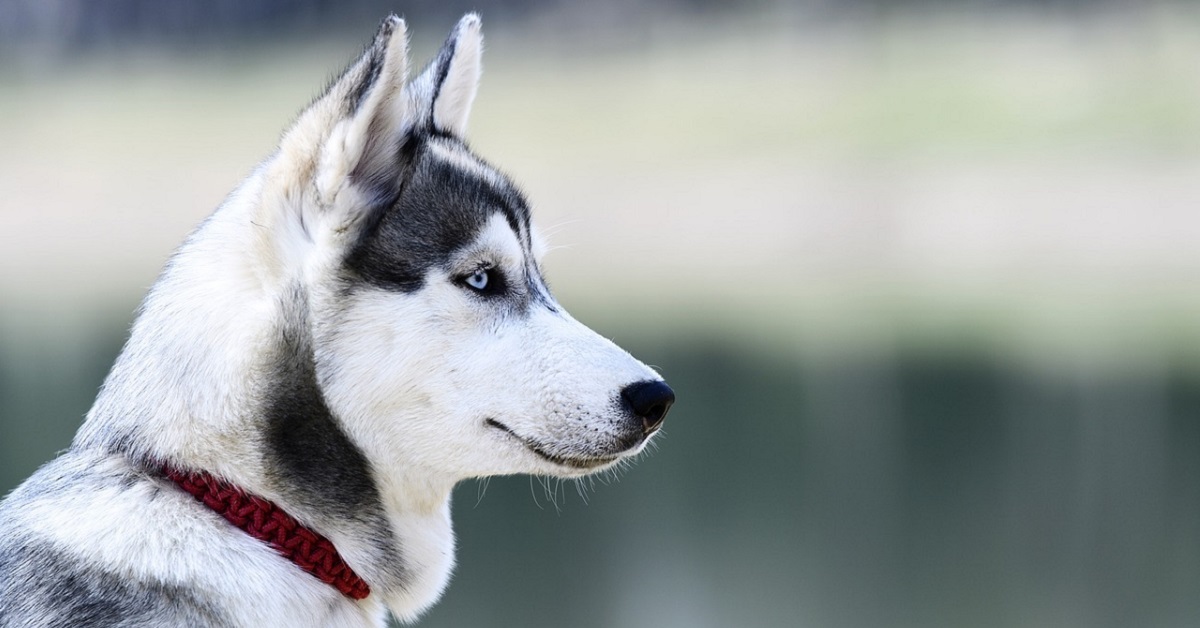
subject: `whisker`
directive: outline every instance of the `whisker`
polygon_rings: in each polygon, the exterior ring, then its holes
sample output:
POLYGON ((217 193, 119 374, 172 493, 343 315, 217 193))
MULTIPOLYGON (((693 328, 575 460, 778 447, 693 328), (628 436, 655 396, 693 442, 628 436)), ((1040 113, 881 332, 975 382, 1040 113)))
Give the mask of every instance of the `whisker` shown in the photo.
POLYGON ((535 476, 529 476, 529 481, 530 493, 536 506, 541 510, 545 510, 544 509, 538 500, 533 484, 535 476))
POLYGON ((489 485, 491 477, 490 476, 479 479, 477 483, 477 499, 474 508, 478 508, 482 501, 482 500, 486 493, 489 485))

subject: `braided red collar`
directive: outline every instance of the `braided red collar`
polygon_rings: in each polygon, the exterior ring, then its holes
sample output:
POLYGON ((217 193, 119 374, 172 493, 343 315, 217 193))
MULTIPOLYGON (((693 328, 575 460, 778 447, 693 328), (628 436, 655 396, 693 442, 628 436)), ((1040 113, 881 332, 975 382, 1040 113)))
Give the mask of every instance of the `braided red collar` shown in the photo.
POLYGON ((345 595, 356 600, 365 599, 370 593, 369 586, 344 562, 331 542, 320 534, 302 525, 272 502, 249 494, 204 472, 183 472, 164 465, 163 470, 166 476, 205 505, 251 536, 269 545, 282 555, 323 582, 336 588, 345 595))

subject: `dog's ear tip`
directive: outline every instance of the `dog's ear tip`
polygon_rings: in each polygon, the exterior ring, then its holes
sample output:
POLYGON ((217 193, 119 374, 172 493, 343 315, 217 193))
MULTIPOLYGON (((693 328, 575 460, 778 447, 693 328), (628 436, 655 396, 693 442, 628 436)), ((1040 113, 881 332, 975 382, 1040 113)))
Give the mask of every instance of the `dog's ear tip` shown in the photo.
POLYGON ((461 18, 458 24, 458 29, 463 30, 478 30, 481 26, 481 18, 478 12, 473 11, 466 14, 461 18))
POLYGON ((405 24, 405 20, 394 13, 391 13, 386 16, 382 20, 379 28, 380 32, 390 32, 398 27, 403 28, 405 24))
POLYGON ((480 40, 482 36, 481 30, 482 22, 478 12, 471 12, 464 15, 458 22, 452 30, 446 42, 447 47, 458 49, 464 42, 475 40, 480 40))
POLYGON ((406 24, 404 19, 393 13, 386 16, 381 22, 376 35, 376 42, 381 43, 385 43, 397 36, 406 36, 406 24))

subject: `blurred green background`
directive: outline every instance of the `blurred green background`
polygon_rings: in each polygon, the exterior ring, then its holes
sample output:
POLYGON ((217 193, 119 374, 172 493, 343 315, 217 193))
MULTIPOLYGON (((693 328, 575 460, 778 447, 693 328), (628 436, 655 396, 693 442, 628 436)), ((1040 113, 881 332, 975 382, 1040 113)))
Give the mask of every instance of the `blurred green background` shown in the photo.
POLYGON ((292 116, 360 49, 389 10, 408 16, 416 58, 426 59, 462 11, 480 9, 489 50, 471 132, 474 147, 522 182, 555 246, 546 263, 560 300, 579 318, 661 370, 680 396, 656 449, 620 475, 565 483, 522 477, 463 483, 454 498, 460 560, 448 593, 419 625, 519 627, 1099 627, 1200 626, 1200 7, 1166 2, 617 1, 532 0, 498 2, 10 0, 0 6, 0 493, 67 445, 122 342, 138 301, 171 250, 270 149, 292 116))

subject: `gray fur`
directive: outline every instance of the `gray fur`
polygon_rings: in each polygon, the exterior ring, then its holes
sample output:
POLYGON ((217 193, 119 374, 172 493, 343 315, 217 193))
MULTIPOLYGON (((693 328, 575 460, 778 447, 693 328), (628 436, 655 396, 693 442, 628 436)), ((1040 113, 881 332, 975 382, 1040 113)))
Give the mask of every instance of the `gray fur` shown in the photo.
POLYGON ((187 588, 113 572, 110 566, 92 564, 73 555, 70 550, 55 547, 34 530, 15 520, 14 513, 44 506, 60 497, 61 487, 68 485, 98 490, 107 487, 116 487, 122 492, 153 481, 145 474, 131 467, 126 472, 115 474, 98 470, 93 456, 71 452, 42 467, 0 505, 0 528, 5 532, 0 538, 0 627, 110 626, 123 628, 158 626, 204 627, 233 625, 219 610, 187 588))
POLYGON ((449 499, 455 483, 467 478, 520 472, 576 478, 638 455, 653 434, 674 397, 655 372, 562 311, 547 289, 536 254, 528 202, 511 181, 470 152, 462 136, 476 89, 482 40, 478 15, 462 18, 435 60, 418 78, 408 81, 406 27, 395 15, 385 19, 371 45, 297 120, 272 155, 178 249, 145 299, 125 345, 70 449, 38 471, 0 504, 0 626, 382 626, 385 609, 410 621, 441 596, 454 564, 449 499), (268 500, 329 541, 373 591, 364 599, 351 599, 237 528, 164 477, 164 465, 184 471, 205 471, 268 500))

